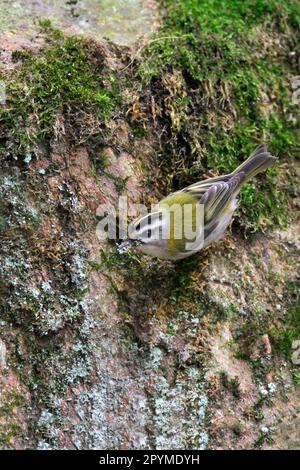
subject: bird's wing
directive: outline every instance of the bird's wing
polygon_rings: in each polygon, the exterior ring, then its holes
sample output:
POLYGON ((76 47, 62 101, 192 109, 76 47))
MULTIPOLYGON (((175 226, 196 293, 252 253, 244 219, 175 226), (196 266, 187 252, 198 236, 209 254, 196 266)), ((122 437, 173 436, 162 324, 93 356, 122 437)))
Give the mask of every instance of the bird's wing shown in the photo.
POLYGON ((237 193, 241 185, 245 179, 245 172, 241 172, 231 178, 228 182, 223 181, 217 182, 210 187, 202 196, 199 203, 204 204, 204 209, 205 225, 211 221, 225 208, 231 198, 232 199, 237 193))
POLYGON ((187 192, 192 194, 199 199, 212 187, 217 183, 225 182, 227 183, 235 176, 243 172, 245 173, 245 180, 247 181, 258 173, 266 169, 276 161, 276 158, 271 155, 268 151, 266 144, 261 144, 251 155, 251 156, 238 167, 232 173, 211 178, 201 181, 195 183, 183 189, 182 192, 187 192))
POLYGON ((229 181, 230 175, 221 175, 223 176, 212 177, 214 178, 209 178, 205 180, 197 182, 181 190, 183 192, 187 192, 192 194, 198 198, 201 199, 202 195, 213 186, 217 183, 229 181))

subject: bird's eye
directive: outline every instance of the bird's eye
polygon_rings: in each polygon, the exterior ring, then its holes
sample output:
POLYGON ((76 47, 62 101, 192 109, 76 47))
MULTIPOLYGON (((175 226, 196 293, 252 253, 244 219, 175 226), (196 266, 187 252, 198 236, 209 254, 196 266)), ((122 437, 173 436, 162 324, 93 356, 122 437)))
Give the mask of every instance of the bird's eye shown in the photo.
POLYGON ((139 231, 140 231, 140 227, 141 229, 140 224, 139 222, 136 226, 136 230, 139 231))

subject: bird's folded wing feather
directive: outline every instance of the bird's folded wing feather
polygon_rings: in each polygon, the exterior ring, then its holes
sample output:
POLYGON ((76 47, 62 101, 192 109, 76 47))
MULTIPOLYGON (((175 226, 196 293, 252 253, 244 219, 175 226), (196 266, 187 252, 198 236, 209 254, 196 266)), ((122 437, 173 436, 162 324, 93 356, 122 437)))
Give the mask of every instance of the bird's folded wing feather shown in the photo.
POLYGON ((217 183, 224 182, 229 182, 232 178, 232 177, 244 172, 247 179, 271 165, 277 159, 268 152, 266 144, 262 144, 251 154, 252 155, 230 174, 223 175, 214 177, 201 181, 195 183, 187 187, 179 192, 188 192, 194 195, 200 199, 204 193, 212 187, 217 183))
POLYGON ((180 191, 187 192, 188 192, 194 195, 199 198, 211 187, 217 183, 222 182, 227 182, 230 177, 230 175, 221 175, 223 176, 219 176, 211 178, 201 181, 195 183, 187 187, 180 191))
POLYGON ((239 189, 245 178, 244 172, 241 172, 231 178, 228 182, 221 181, 214 184, 203 194, 200 200, 200 204, 204 204, 204 211, 205 223, 207 223, 214 219, 219 214, 225 209, 230 199, 235 196, 239 189))

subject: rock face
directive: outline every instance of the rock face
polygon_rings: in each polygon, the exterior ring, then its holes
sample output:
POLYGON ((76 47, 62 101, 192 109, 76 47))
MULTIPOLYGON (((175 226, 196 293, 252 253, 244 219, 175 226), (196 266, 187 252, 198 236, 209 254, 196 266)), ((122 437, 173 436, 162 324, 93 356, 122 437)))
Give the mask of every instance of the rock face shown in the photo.
POLYGON ((105 37, 117 44, 130 46, 142 37, 144 42, 159 25, 159 16, 157 4, 152 0, 108 0, 84 0, 77 0, 69 2, 62 0, 33 1, 23 0, 14 1, 2 0, 0 14, 0 70, 7 71, 15 67, 16 61, 11 59, 14 53, 21 50, 37 50, 45 44, 44 37, 40 34, 39 21, 50 21, 53 26, 61 29, 68 35, 74 34, 99 40, 105 37))
MULTIPOLYGON (((299 422, 300 404, 299 373, 290 360, 275 349, 272 337, 273 328, 285 322, 295 299, 299 243, 296 219, 288 229, 253 235, 246 239, 235 229, 222 241, 184 262, 170 263, 133 255, 118 255, 113 243, 99 240, 97 236, 97 207, 103 203, 117 206, 119 195, 127 195, 129 203, 152 202, 160 196, 158 187, 151 183, 159 171, 157 164, 158 141, 155 121, 145 135, 134 134, 125 113, 119 113, 106 126, 111 130, 97 150, 88 143, 58 142, 49 149, 39 146, 33 154, 13 159, 9 153, 0 161, 0 237, 0 444, 2 448, 78 449, 193 449, 300 448, 299 422)), ((107 63, 121 69, 124 65, 113 49, 105 45, 107 63)), ((141 104, 131 95, 131 113, 142 116, 141 104)))
POLYGON ((155 2, 150 0, 99 0, 77 0, 69 2, 64 0, 42 0, 34 1, 20 0, 12 2, 5 0, 1 0, 0 33, 8 33, 22 41, 19 30, 22 30, 22 36, 32 40, 36 38, 38 21, 42 19, 51 20, 54 26, 58 27, 70 34, 85 34, 97 39, 105 37, 110 39, 119 44, 133 44, 139 37, 147 35, 153 31, 158 22, 157 6, 155 2))
POLYGON ((1 243, 2 304, 1 339, 0 345, 2 446, 12 448, 57 448, 98 449, 112 448, 201 449, 211 445, 215 448, 250 448, 259 440, 277 430, 279 434, 271 447, 299 446, 297 427, 300 397, 292 382, 288 364, 275 356, 266 333, 258 335, 253 344, 244 346, 250 358, 246 360, 238 350, 240 337, 247 328, 245 344, 251 335, 251 322, 264 322, 277 311, 285 309, 284 286, 279 278, 276 288, 268 279, 285 270, 287 276, 292 275, 290 257, 297 241, 287 233, 279 233, 245 242, 232 237, 197 256, 183 269, 193 271, 192 286, 185 283, 185 277, 178 283, 178 266, 154 260, 124 261, 111 254, 113 248, 96 238, 96 205, 106 200, 116 205, 118 194, 113 176, 128 179, 128 196, 134 200, 141 196, 143 177, 140 165, 127 154, 113 157, 112 149, 106 151, 111 155, 110 176, 94 177, 86 148, 65 156, 53 155, 52 161, 40 159, 23 172, 15 168, 1 177, 1 196, 11 207, 9 222, 13 235, 1 243), (37 217, 43 222, 30 233, 24 232, 37 217), (277 250, 287 251, 284 260, 278 256, 277 250), (252 317, 248 306, 257 313, 252 317), (294 426, 295 433, 287 431, 294 426), (100 257, 102 249, 106 258, 100 257))

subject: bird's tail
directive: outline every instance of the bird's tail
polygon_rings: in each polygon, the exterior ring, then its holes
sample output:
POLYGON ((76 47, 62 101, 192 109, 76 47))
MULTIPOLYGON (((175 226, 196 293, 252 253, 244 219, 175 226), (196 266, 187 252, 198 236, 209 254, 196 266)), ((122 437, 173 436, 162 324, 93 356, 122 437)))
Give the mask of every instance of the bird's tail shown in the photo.
POLYGON ((277 159, 277 158, 271 155, 268 151, 266 144, 261 144, 250 156, 247 160, 240 165, 230 176, 234 176, 241 172, 245 173, 245 181, 247 181, 253 177, 258 173, 263 171, 273 164, 277 159))

